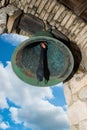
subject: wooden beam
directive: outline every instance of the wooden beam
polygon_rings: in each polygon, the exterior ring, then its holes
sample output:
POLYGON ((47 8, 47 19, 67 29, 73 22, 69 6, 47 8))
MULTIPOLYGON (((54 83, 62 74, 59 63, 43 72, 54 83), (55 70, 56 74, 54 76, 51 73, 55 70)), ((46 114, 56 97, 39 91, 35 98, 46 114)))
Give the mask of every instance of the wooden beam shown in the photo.
POLYGON ((85 11, 87 7, 87 0, 58 0, 72 10, 79 16, 81 15, 81 13, 85 11))
POLYGON ((26 32, 31 33, 29 34, 34 34, 39 31, 42 31, 44 29, 44 25, 43 21, 35 16, 34 16, 30 14, 24 14, 21 19, 20 23, 19 24, 19 28, 25 31, 26 32))

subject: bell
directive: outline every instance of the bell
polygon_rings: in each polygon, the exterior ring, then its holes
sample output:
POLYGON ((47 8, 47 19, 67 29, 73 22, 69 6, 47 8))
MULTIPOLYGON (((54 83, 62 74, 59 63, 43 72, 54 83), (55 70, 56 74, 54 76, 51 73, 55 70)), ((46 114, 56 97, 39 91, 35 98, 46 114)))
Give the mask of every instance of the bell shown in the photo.
POLYGON ((19 78, 25 82, 34 86, 38 86, 43 87, 48 86, 52 86, 64 81, 68 78, 72 71, 74 66, 74 61, 73 56, 71 52, 67 46, 62 42, 55 38, 47 31, 43 31, 39 33, 38 33, 34 36, 23 42, 17 47, 13 53, 11 63, 12 63, 12 67, 14 71, 19 78))

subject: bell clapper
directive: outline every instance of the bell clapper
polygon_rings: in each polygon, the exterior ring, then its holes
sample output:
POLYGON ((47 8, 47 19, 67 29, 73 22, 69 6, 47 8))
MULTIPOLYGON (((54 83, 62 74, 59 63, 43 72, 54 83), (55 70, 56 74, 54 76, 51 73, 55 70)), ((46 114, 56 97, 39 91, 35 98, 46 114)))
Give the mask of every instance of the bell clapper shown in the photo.
POLYGON ((50 73, 48 68, 47 57, 47 43, 43 42, 41 42, 40 45, 41 47, 40 58, 38 67, 36 71, 37 78, 38 82, 41 81, 43 81, 43 78, 45 78, 45 84, 48 82, 50 73))

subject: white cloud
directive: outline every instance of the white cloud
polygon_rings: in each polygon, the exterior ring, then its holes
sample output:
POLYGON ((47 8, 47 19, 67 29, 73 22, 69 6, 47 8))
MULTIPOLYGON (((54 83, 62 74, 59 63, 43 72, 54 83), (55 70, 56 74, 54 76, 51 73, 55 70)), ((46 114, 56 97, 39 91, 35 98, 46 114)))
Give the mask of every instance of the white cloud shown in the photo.
POLYGON ((0 35, 0 38, 4 39, 4 41, 9 41, 10 44, 11 42, 11 44, 16 46, 17 45, 23 41, 27 39, 29 39, 29 37, 27 36, 20 35, 20 36, 17 34, 5 34, 7 33, 0 35), (16 39, 16 43, 15 41, 16 39))
POLYGON ((7 130, 5 129, 9 128, 9 124, 4 122, 1 122, 0 124, 0 128, 4 130, 7 130))
POLYGON ((9 128, 9 123, 7 122, 2 121, 3 117, 1 115, 0 117, 0 129, 7 130, 5 129, 9 128))
POLYGON ((20 122, 19 121, 24 122, 24 124, 26 127, 30 126, 34 129, 32 130, 49 130, 47 129, 52 130, 67 130, 65 129, 69 130, 69 126, 68 121, 66 114, 63 110, 62 107, 56 107, 52 105, 47 102, 45 102, 43 101, 41 105, 41 102, 35 104, 36 105, 35 108, 33 103, 32 105, 27 108, 25 107, 21 109, 11 108, 10 110, 13 116, 16 110, 16 113, 14 117, 15 117, 15 121, 18 122, 16 121, 20 122))
MULTIPOLYGON (((34 87, 30 85, 26 84, 19 79, 14 73, 12 70, 10 61, 9 63, 8 61, 8 65, 4 68, 2 64, 0 64, 0 77, 2 77, 0 80, 0 96, 2 93, 1 100, 5 99, 4 100, 5 103, 6 101, 6 97, 16 104, 17 105, 22 107, 20 108, 16 108, 12 107, 8 110, 10 110, 12 119, 17 123, 24 122, 24 125, 27 127, 32 127, 33 129, 34 130, 69 130, 69 125, 68 121, 67 116, 62 107, 56 106, 55 106, 46 100, 48 98, 53 98, 53 96, 51 88, 49 87, 42 88, 38 87, 34 87)), ((2 108, 9 107, 4 105, 3 104, 1 101, 0 104, 4 107, 2 108)))

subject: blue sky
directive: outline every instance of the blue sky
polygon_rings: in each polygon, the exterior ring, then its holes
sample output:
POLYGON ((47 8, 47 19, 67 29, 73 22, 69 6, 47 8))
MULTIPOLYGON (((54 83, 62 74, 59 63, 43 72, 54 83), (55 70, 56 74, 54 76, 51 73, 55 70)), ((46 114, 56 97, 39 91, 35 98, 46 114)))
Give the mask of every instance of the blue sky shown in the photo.
POLYGON ((14 73, 12 69, 10 59, 11 61, 11 56, 16 46, 29 37, 21 36, 20 36, 16 34, 4 34, 0 36, 0 82, 0 130, 70 130, 69 125, 69 124, 66 112, 66 108, 67 106, 65 101, 63 89, 63 85, 62 83, 56 86, 50 87, 41 88, 39 87, 34 87, 30 85, 25 83, 18 78, 14 73))

